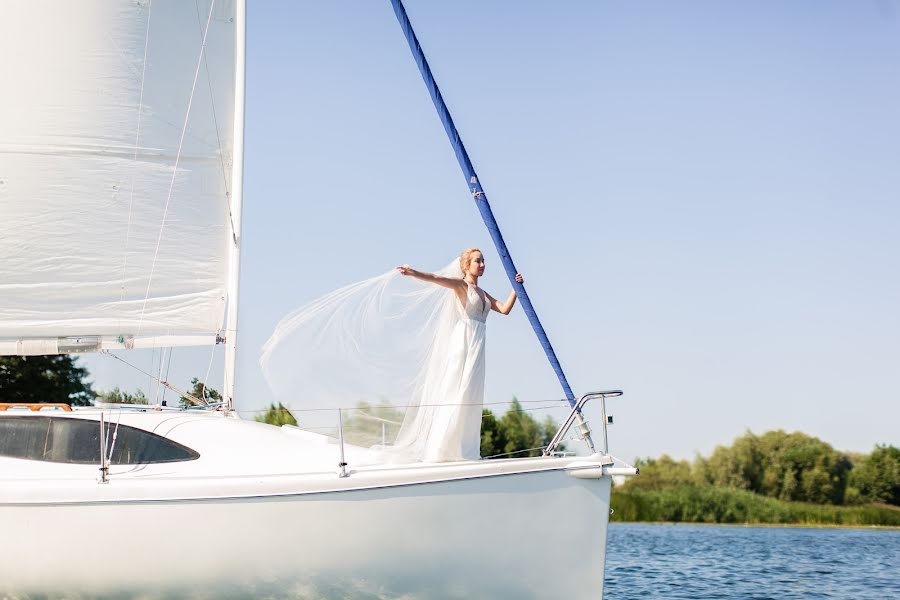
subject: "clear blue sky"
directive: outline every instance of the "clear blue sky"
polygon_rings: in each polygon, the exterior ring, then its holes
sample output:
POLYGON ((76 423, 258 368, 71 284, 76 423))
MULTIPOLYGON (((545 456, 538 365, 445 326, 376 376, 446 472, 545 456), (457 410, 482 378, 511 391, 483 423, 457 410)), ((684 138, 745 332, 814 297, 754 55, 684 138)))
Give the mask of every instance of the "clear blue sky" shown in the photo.
MULTIPOLYGON (((408 0, 407 10, 493 205, 516 263, 576 392, 622 387, 627 395, 612 402, 611 450, 625 459, 666 453, 687 459, 751 430, 780 428, 809 432, 844 450, 869 451, 875 443, 900 443, 900 5, 893 1, 700 2, 474 1, 435 2, 408 0)), ((442 266, 464 246, 485 248, 489 271, 482 285, 497 296, 509 288, 387 0, 350 2, 249 2, 244 234, 238 385, 239 407, 257 409, 271 400, 257 365, 260 348, 282 315, 318 295, 405 262, 426 269, 442 266)), ((487 400, 559 398, 558 384, 520 310, 507 318, 492 317, 489 328, 487 400)), ((175 350, 170 380, 183 383, 206 371, 209 350, 175 350)), ((101 356, 87 359, 98 387, 144 385, 101 356)))

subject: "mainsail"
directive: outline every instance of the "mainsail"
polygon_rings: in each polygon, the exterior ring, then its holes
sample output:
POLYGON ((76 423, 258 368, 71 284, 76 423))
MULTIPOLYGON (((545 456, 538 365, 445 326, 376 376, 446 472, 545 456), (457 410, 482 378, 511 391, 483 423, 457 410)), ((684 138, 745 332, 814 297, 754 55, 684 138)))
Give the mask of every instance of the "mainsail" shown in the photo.
POLYGON ((238 225, 231 191, 241 166, 234 139, 241 120, 236 118, 238 31, 235 2, 156 0, 113 2, 105 0, 54 1, 6 0, 0 26, 4 94, 0 95, 0 316, 0 354, 50 354, 63 351, 214 343, 222 335, 230 267, 236 250, 238 225))

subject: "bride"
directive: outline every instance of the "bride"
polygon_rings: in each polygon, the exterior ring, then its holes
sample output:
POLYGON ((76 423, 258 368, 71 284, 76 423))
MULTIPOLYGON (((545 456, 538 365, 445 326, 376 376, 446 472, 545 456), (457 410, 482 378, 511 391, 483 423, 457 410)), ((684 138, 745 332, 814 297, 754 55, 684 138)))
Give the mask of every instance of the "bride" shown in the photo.
MULTIPOLYGON (((401 275, 408 276, 447 288, 453 292, 456 298, 457 319, 440 345, 436 345, 420 383, 421 404, 418 411, 407 415, 395 446, 401 447, 421 441, 421 458, 427 462, 462 460, 477 460, 480 456, 480 435, 485 373, 485 362, 484 358, 486 317, 491 309, 506 316, 512 310, 517 298, 514 289, 505 302, 500 302, 478 286, 478 280, 485 272, 485 262, 482 252, 476 248, 469 248, 460 254, 459 265, 462 278, 418 271, 405 264, 397 268, 401 275)), ((519 284, 524 282, 520 273, 514 277, 519 284)))
POLYGON ((435 273, 419 271, 405 265, 377 276, 342 287, 301 306, 282 319, 263 348, 260 364, 274 399, 292 411, 301 428, 314 432, 333 431, 339 415, 343 420, 343 438, 357 456, 356 463, 477 460, 480 454, 480 435, 485 373, 485 320, 490 309, 507 315, 516 303, 515 291, 501 303, 477 285, 486 268, 482 251, 472 247, 435 273))

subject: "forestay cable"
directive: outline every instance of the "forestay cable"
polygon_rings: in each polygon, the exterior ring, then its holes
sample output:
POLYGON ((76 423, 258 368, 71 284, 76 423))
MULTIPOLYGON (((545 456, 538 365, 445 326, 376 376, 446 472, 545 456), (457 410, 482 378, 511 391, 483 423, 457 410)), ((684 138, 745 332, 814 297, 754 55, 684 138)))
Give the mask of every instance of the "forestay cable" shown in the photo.
MULTIPOLYGON (((203 61, 205 69, 210 99, 210 107, 216 135, 224 186, 227 212, 233 240, 236 236, 234 221, 231 204, 231 192, 229 187, 228 174, 228 169, 226 163, 226 155, 222 145, 221 136, 216 112, 215 97, 212 86, 212 79, 209 69, 209 60, 207 54, 203 61)), ((200 28, 201 36, 205 35, 198 2, 195 2, 198 24, 200 28)))
POLYGON ((559 380, 570 406, 575 407, 575 398, 546 333, 543 328, 523 285, 515 281, 516 269, 510 255, 479 179, 472 164, 420 46, 401 0, 391 0, 396 15, 429 93, 453 148, 460 166, 470 187, 471 192, 484 222, 488 229, 508 277, 536 334, 545 353, 559 380))
POLYGON ((172 173, 156 246, 151 265, 145 296, 141 310, 137 334, 141 332, 142 325, 147 303, 149 297, 160 247, 173 192, 179 164, 196 89, 197 82, 206 46, 209 28, 216 0, 212 0, 203 36, 190 94, 173 167, 172 173))

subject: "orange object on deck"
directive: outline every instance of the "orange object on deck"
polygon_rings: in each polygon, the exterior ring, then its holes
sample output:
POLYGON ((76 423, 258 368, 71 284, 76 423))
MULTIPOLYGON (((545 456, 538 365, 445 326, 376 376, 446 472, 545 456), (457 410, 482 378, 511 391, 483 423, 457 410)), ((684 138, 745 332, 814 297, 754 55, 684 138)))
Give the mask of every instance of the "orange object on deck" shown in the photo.
POLYGON ((65 411, 71 411, 72 409, 69 404, 57 403, 0 403, 0 411, 5 411, 10 408, 27 408, 32 411, 40 411, 45 408, 61 409, 65 411))

